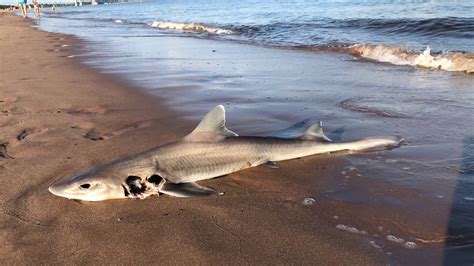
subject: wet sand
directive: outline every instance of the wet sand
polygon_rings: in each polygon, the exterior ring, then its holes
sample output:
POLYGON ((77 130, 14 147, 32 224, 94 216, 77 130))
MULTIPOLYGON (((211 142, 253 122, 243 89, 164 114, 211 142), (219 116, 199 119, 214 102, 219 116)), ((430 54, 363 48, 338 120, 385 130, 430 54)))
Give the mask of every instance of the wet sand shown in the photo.
MULTIPOLYGON (((193 123, 183 119, 181 114, 163 108, 159 98, 145 94, 140 90, 117 80, 114 76, 99 74, 67 57, 80 47, 80 41, 69 36, 42 32, 32 29, 27 21, 8 15, 1 15, 0 38, 1 61, 0 100, 0 178, 2 182, 0 228, 0 262, 12 264, 53 263, 98 263, 237 264, 273 264, 278 263, 315 264, 380 264, 393 260, 357 234, 346 234, 336 227, 331 209, 344 207, 321 201, 309 206, 301 204, 305 197, 314 194, 314 187, 324 191, 331 187, 332 177, 343 168, 343 158, 321 156, 281 163, 279 169, 259 167, 203 183, 226 192, 223 197, 180 199, 168 197, 153 197, 146 200, 119 200, 96 203, 71 201, 51 195, 46 188, 52 183, 106 162, 180 138, 193 128, 193 123)), ((353 210, 347 209, 348 215, 352 215, 353 210)))
MULTIPOLYGON (((87 49, 78 52, 77 57, 101 71, 123 76, 153 94, 162 97, 169 108, 182 111, 191 121, 198 121, 203 113, 216 104, 225 104, 227 111, 229 128, 241 135, 262 135, 297 136, 303 132, 305 120, 309 123, 321 120, 329 137, 337 141, 354 139, 377 135, 401 135, 407 139, 408 145, 396 150, 327 158, 324 163, 315 157, 280 164, 295 172, 286 176, 293 182, 296 198, 315 197, 317 204, 309 205, 308 210, 318 216, 312 222, 319 223, 322 219, 340 230, 341 234, 355 234, 384 257, 397 263, 421 263, 440 264, 446 262, 469 265, 472 260, 473 223, 472 178, 472 139, 469 134, 473 131, 472 102, 473 77, 466 74, 370 62, 338 53, 289 51, 205 39, 175 37, 144 28, 138 33, 124 35, 122 28, 107 28, 98 39, 92 33, 82 34, 88 41, 87 47, 98 47, 92 52, 87 49), (332 163, 336 170, 322 173, 315 165, 332 163)), ((284 171, 282 167, 271 174, 278 176, 284 171)), ((47 28, 50 21, 42 21, 42 27, 47 28)))

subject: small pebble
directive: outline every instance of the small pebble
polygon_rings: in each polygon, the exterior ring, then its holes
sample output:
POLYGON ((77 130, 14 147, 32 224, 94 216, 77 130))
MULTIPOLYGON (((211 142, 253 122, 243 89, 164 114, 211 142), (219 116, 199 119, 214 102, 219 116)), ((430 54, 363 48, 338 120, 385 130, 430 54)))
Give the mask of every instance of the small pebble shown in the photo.
POLYGON ((399 238, 393 235, 387 235, 386 239, 393 242, 402 244, 403 242, 404 244, 405 240, 401 238, 399 238))
POLYGON ((314 204, 316 201, 314 198, 312 198, 308 197, 310 198, 305 198, 303 201, 303 205, 307 205, 306 206, 314 204))
POLYGON ((379 245, 374 241, 369 241, 369 244, 375 248, 379 249, 382 247, 379 245))
POLYGON ((349 171, 355 171, 356 169, 356 167, 350 166, 351 167, 347 167, 345 168, 349 171))

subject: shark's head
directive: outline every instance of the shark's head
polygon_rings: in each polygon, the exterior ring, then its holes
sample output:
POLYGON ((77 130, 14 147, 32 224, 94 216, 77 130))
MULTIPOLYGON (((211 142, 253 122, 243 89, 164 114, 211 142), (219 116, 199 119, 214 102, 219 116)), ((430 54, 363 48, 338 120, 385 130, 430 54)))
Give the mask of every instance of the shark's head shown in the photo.
POLYGON ((126 176, 122 178, 114 175, 113 171, 99 170, 95 169, 90 171, 70 178, 56 183, 49 187, 49 191, 55 195, 66 198, 87 201, 99 201, 113 199, 126 198, 127 196, 124 189, 123 182, 121 181, 125 181, 126 176))
POLYGON ((113 162, 101 167, 93 169, 87 172, 56 183, 49 187, 49 191, 54 195, 71 199, 86 201, 100 201, 112 199, 133 198, 137 198, 142 199, 152 195, 157 195, 165 180, 155 172, 156 170, 151 162, 139 158, 126 159, 113 162))

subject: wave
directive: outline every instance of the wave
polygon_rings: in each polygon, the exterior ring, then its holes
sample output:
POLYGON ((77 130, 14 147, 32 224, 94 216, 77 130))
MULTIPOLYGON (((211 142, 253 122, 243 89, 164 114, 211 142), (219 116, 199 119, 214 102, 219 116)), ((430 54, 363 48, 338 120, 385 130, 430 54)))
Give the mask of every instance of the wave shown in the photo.
POLYGON ((446 18, 414 19, 362 19, 340 20, 335 20, 327 24, 327 25, 339 28, 340 27, 363 29, 366 30, 383 32, 387 34, 399 34, 422 35, 426 37, 446 37, 469 38, 474 38, 474 18, 444 17, 446 18))
POLYGON ((339 105, 343 108, 347 110, 358 112, 366 113, 370 113, 381 117, 394 118, 409 118, 408 116, 391 110, 385 110, 373 107, 366 106, 362 106, 358 101, 361 99, 357 99, 353 98, 355 99, 347 99, 340 102, 339 105))
POLYGON ((202 24, 196 23, 177 23, 171 22, 155 21, 149 26, 156 28, 163 29, 167 29, 183 31, 192 32, 204 33, 217 34, 221 35, 222 34, 231 34, 235 33, 231 30, 219 28, 211 27, 202 24))
POLYGON ((429 46, 422 52, 413 51, 400 47, 384 45, 361 44, 357 44, 348 48, 351 54, 365 58, 397 65, 402 65, 417 66, 448 71, 456 71, 468 73, 474 73, 474 54, 465 52, 453 52, 432 54, 429 46))
MULTIPOLYGON (((446 34, 457 34, 461 32, 470 36, 474 31, 474 20, 466 18, 447 18, 416 20, 359 19, 347 20, 316 20, 293 23, 273 23, 265 25, 209 25, 201 23, 181 23, 166 21, 155 21, 149 25, 142 22, 133 22, 118 18, 83 18, 71 17, 67 19, 80 20, 90 20, 96 22, 123 24, 144 26, 145 25, 160 29, 179 31, 193 34, 197 37, 224 39, 249 44, 255 44, 278 49, 303 50, 316 52, 323 51, 353 54, 352 55, 377 61, 400 65, 416 66, 449 71, 455 71, 469 73, 474 73, 474 53, 455 51, 441 53, 437 52, 433 53, 429 47, 424 51, 410 50, 402 47, 379 44, 358 43, 336 39, 332 36, 323 38, 318 37, 318 29, 333 27, 339 28, 350 27, 365 29, 377 29, 396 32, 417 32, 421 34, 435 35, 446 34)), ((48 14, 53 18, 56 14, 48 14)))
POLYGON ((407 36, 430 37, 448 37, 464 39, 474 38, 474 18, 446 17, 444 18, 418 19, 376 19, 372 18, 354 19, 315 19, 292 22, 276 22, 268 24, 246 25, 229 25, 228 27, 235 32, 249 37, 256 38, 260 37, 264 38, 280 34, 287 36, 294 35, 297 33, 304 36, 308 33, 307 38, 313 38, 328 30, 346 34, 348 31, 365 32, 374 32, 377 34, 381 34, 393 36, 407 36))

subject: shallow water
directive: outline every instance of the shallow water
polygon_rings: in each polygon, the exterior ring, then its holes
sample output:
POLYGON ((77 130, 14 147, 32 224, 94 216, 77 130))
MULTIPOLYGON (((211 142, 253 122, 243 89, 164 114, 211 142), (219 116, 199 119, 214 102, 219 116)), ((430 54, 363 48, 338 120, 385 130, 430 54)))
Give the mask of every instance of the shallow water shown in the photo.
MULTIPOLYGON (((203 114, 216 104, 224 104, 228 111, 228 127, 242 135, 275 135, 285 137, 298 136, 308 124, 322 120, 328 136, 334 140, 347 140, 376 135, 402 135, 407 141, 407 145, 395 150, 347 156, 346 166, 334 180, 334 191, 321 195, 312 195, 318 205, 318 199, 331 204, 337 202, 357 209, 361 206, 396 210, 395 220, 387 222, 383 230, 379 230, 380 225, 355 215, 348 220, 335 219, 335 225, 346 233, 365 230, 373 246, 394 245, 405 251, 422 253, 431 246, 446 242, 446 262, 469 263, 474 239, 474 181, 473 165, 474 99, 474 76, 463 73, 373 62, 355 57, 350 54, 319 51, 277 49, 225 41, 227 38, 205 38, 187 33, 155 29, 139 24, 115 22, 121 12, 129 7, 133 9, 144 9, 150 6, 112 5, 97 7, 83 7, 84 13, 79 13, 72 9, 65 9, 67 16, 75 19, 63 19, 62 15, 46 16, 40 23, 41 29, 79 35, 87 40, 86 49, 74 56, 103 72, 115 74, 164 99, 171 108, 182 110, 191 121, 198 121, 203 114), (417 220, 431 216, 433 224, 419 225, 417 220), (446 232, 427 232, 439 224, 446 227, 446 232), (89 19, 100 14, 92 24, 89 19), (425 235, 433 238, 419 240, 425 235)), ((470 21, 469 1, 457 2, 423 1, 410 8, 396 0, 392 5, 350 5, 346 7, 354 14, 352 22, 367 19, 385 21, 389 25, 383 27, 373 21, 355 31, 349 31, 349 43, 364 42, 414 46, 442 43, 440 49, 474 51, 472 40, 462 36, 472 34, 472 29, 458 21, 470 21), (435 33, 425 30, 413 30, 412 25, 429 19, 439 31, 435 33), (450 26, 438 26, 441 15, 449 20, 457 20, 450 26), (394 20, 408 27, 405 31, 387 22, 394 20), (412 20, 402 20, 398 14, 402 14, 412 20), (394 13, 387 12, 390 7, 394 13)), ((136 14, 142 23, 154 20, 206 23, 217 27, 232 24, 231 20, 247 21, 253 18, 255 24, 279 23, 293 27, 292 22, 284 19, 294 18, 298 13, 303 19, 308 11, 284 13, 289 9, 286 2, 273 5, 268 16, 256 15, 251 2, 247 3, 247 9, 240 5, 237 14, 248 14, 248 19, 224 16, 228 11, 218 9, 219 16, 201 6, 167 3, 153 5, 158 10, 153 17, 136 14), (212 21, 225 17, 221 25, 212 21), (278 20, 272 12, 281 13, 278 20)), ((287 35, 269 30, 267 34, 292 42, 306 37, 290 29, 287 35)), ((329 38, 345 27, 337 26, 337 30, 323 33, 329 38)), ((332 10, 334 20, 343 10, 332 10)), ((333 41, 323 42, 318 41, 315 45, 325 45, 333 41)), ((306 40, 304 45, 314 45, 306 40)), ((342 4, 332 0, 333 5, 342 4)))
POLYGON ((222 40, 261 45, 283 49, 291 49, 311 51, 333 51, 348 53, 378 61, 401 65, 421 66, 436 69, 474 73, 474 18, 472 14, 474 2, 468 1, 334 1, 316 1, 294 0, 289 1, 149 1, 139 4, 92 6, 65 8, 55 12, 45 10, 45 15, 50 18, 56 18, 62 21, 55 25, 49 25, 51 29, 85 35, 93 29, 102 28, 101 33, 108 34, 112 24, 117 24, 121 30, 120 36, 132 36, 136 34, 144 34, 148 36, 153 33, 142 29, 154 29, 154 34, 161 35, 222 40))
MULTIPOLYGON (((150 25, 155 21, 167 24, 165 28, 182 29, 182 23, 200 25, 227 30, 219 34, 222 38, 278 46, 318 46, 329 45, 333 46, 349 44, 364 43, 401 45, 420 49, 430 45, 437 50, 460 51, 474 51, 474 18, 472 14, 474 3, 470 1, 313 1, 302 0, 282 1, 257 1, 253 0, 239 1, 188 1, 168 1, 147 1, 142 4, 134 4, 84 7, 60 11, 57 16, 77 20, 93 20, 96 25, 106 22, 114 21, 121 24, 150 25)), ((199 27, 187 27, 187 32, 216 33, 199 27)))

